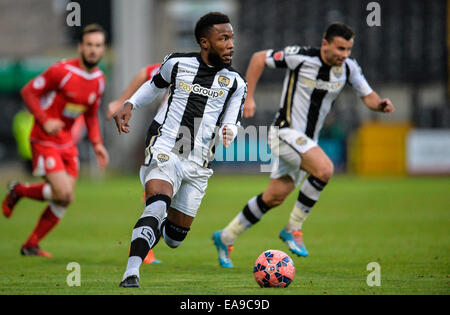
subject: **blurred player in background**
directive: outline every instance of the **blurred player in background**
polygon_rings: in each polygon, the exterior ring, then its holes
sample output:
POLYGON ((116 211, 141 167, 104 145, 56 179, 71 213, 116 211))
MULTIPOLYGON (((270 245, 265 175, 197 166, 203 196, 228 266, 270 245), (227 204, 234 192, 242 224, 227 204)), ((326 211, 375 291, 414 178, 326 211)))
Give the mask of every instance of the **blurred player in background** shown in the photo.
POLYGON ((140 175, 147 199, 145 210, 133 229, 128 263, 120 287, 139 287, 139 270, 143 260, 150 249, 154 247, 162 234, 167 245, 172 248, 178 247, 186 237, 205 193, 208 181, 213 172, 209 167, 214 154, 214 148, 220 137, 226 148, 235 137, 247 88, 245 79, 231 67, 234 49, 233 38, 233 30, 228 17, 222 13, 212 12, 201 17, 195 27, 195 37, 202 50, 198 53, 174 53, 166 57, 157 75, 150 81, 141 86, 133 96, 125 102, 122 110, 114 117, 120 134, 129 132, 129 122, 132 110, 153 101, 158 94, 170 88, 170 95, 155 117, 151 125, 152 135, 146 154, 145 164, 141 168, 140 175))
POLYGON ((301 186, 298 197, 287 224, 279 235, 293 253, 305 257, 309 255, 303 241, 302 225, 325 187, 333 175, 333 164, 331 160, 317 144, 321 127, 334 101, 347 82, 351 85, 366 106, 372 110, 391 114, 395 109, 389 99, 382 99, 370 87, 355 60, 349 58, 354 40, 354 31, 345 24, 336 23, 329 26, 325 32, 320 49, 307 47, 290 46, 280 50, 268 50, 257 52, 253 55, 248 67, 246 75, 249 90, 244 109, 244 117, 253 117, 255 110, 254 92, 258 81, 265 67, 287 69, 280 107, 269 133, 269 143, 274 156, 273 167, 269 184, 264 192, 250 199, 241 212, 221 231, 216 231, 212 237, 218 251, 220 265, 227 268, 234 267, 229 254, 236 239, 249 228, 258 222, 267 211, 281 204, 294 189, 298 186, 307 173, 308 177, 301 186))
POLYGON ((43 73, 29 82, 22 90, 22 96, 29 110, 34 115, 34 123, 30 138, 32 153, 33 174, 37 176, 43 176, 46 181, 39 183, 10 183, 8 193, 2 202, 2 211, 4 216, 8 218, 12 215, 14 208, 19 200, 23 197, 49 202, 33 231, 21 249, 22 255, 51 257, 50 254, 40 249, 39 243, 56 225, 62 218, 73 199, 75 184, 78 176, 79 168, 78 151, 72 135, 72 129, 75 122, 80 115, 84 116, 89 138, 92 144, 100 168, 105 168, 109 162, 109 155, 103 144, 97 113, 105 87, 105 78, 103 73, 97 66, 105 52, 105 32, 101 26, 93 24, 85 27, 82 32, 78 46, 79 57, 70 60, 58 62, 50 67, 43 73))
MULTIPOLYGON (((147 65, 140 70, 131 81, 125 91, 120 95, 118 99, 113 101, 108 104, 108 109, 106 118, 109 120, 117 113, 122 109, 124 102, 132 96, 142 84, 152 79, 152 77, 158 73, 161 65, 160 63, 147 65)), ((145 258, 143 262, 149 264, 161 264, 162 262, 156 259, 153 250, 150 250, 145 258)), ((145 148, 149 145, 150 138, 149 136, 151 129, 149 128, 146 139, 145 148)), ((145 200, 145 193, 144 191, 144 202, 145 200)))

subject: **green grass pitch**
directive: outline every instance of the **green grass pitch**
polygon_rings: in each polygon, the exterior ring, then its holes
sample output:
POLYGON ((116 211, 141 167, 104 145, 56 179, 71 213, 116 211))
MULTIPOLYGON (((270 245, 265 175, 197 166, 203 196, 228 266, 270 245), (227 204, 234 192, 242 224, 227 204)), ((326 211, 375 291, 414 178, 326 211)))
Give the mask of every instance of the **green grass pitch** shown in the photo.
MULTIPOLYGON (((79 180, 75 200, 62 221, 41 243, 42 248, 52 253, 53 258, 22 257, 19 253, 20 247, 31 231, 44 207, 43 203, 22 199, 10 219, 0 218, 0 294, 186 294, 190 295, 217 294, 227 295, 238 294, 286 294, 291 295, 316 294, 450 294, 450 178, 361 178, 346 176, 337 176, 332 179, 304 225, 304 239, 311 256, 306 259, 293 256, 277 236, 286 222, 297 194, 293 193, 282 206, 272 210, 256 225, 237 240, 232 257, 235 269, 223 269, 219 267, 215 249, 210 238, 213 232, 225 226, 242 208, 249 198, 263 191, 269 181, 267 175, 237 176, 214 175, 210 180, 206 195, 188 236, 178 249, 170 249, 162 240, 155 249, 156 257, 163 261, 163 265, 142 265, 141 270, 141 290, 123 289, 118 287, 126 265, 131 231, 142 211, 142 190, 137 176, 113 177, 101 181, 79 180), (288 253, 294 260, 297 273, 292 284, 287 289, 260 289, 253 278, 252 269, 257 256, 266 249, 279 249, 288 253), (71 271, 65 270, 69 262, 77 262, 81 267, 81 286, 68 287, 66 280, 71 271), (371 261, 380 264, 381 285, 369 287, 365 281, 370 272, 366 268, 371 261)), ((4 196, 4 187, 0 192, 4 196)))

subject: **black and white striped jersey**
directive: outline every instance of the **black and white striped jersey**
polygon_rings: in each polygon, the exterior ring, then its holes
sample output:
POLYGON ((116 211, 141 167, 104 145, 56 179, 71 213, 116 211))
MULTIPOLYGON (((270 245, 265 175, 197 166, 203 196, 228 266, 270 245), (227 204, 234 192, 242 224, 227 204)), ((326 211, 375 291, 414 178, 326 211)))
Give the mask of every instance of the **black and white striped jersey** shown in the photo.
POLYGON ((136 108, 142 105, 150 103, 159 92, 169 88, 170 94, 156 115, 151 126, 151 136, 148 144, 147 153, 154 149, 170 152, 175 152, 189 159, 202 166, 208 166, 214 155, 214 147, 217 142, 218 129, 226 125, 230 127, 236 135, 247 91, 247 84, 244 78, 231 67, 221 68, 212 67, 203 62, 200 53, 174 53, 165 58, 158 74, 154 76, 152 80, 144 83, 128 101, 136 108))
POLYGON ((364 77, 358 63, 353 59, 347 58, 342 66, 329 66, 322 61, 320 54, 320 49, 316 48, 295 46, 289 46, 281 50, 267 50, 266 65, 271 68, 288 68, 284 81, 280 108, 273 125, 281 127, 290 127, 303 132, 312 139, 317 141, 324 121, 333 103, 343 88, 346 82, 350 83, 353 88, 359 96, 366 96, 373 91, 364 77))

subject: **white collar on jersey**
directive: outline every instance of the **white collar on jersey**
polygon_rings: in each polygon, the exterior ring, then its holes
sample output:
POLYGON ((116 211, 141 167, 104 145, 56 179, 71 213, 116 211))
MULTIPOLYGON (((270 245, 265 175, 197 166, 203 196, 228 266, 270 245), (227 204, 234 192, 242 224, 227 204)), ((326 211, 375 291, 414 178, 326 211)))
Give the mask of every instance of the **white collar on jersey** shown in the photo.
POLYGON ((91 80, 100 77, 102 74, 103 73, 99 70, 96 71, 92 73, 89 73, 85 71, 84 70, 69 64, 66 64, 65 67, 67 69, 73 73, 74 73, 88 80, 91 80))

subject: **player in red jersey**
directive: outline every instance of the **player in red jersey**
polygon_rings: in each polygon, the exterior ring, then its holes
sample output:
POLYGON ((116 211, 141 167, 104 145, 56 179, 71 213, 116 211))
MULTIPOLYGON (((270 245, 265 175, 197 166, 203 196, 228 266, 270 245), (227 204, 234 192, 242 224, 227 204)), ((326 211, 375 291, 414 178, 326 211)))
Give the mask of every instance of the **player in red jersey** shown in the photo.
POLYGON ((105 51, 105 33, 101 26, 93 24, 85 27, 81 35, 78 47, 79 57, 54 64, 43 73, 32 80, 22 89, 21 94, 28 108, 34 117, 34 124, 30 138, 32 153, 33 174, 37 176, 43 176, 46 181, 39 183, 22 184, 17 182, 9 184, 9 191, 2 203, 2 212, 5 217, 10 217, 17 202, 23 197, 49 202, 33 231, 21 249, 22 255, 51 257, 50 254, 40 249, 39 242, 53 229, 63 216, 73 199, 75 185, 78 175, 79 168, 78 151, 72 135, 72 128, 76 120, 80 115, 84 116, 89 138, 93 146, 100 168, 106 167, 109 161, 109 155, 103 143, 97 114, 105 86, 105 77, 101 70, 96 66, 103 56, 105 51))
MULTIPOLYGON (((159 72, 161 64, 157 63, 158 64, 151 64, 144 67, 139 71, 131 81, 126 89, 119 97, 119 98, 113 101, 108 104, 107 119, 110 120, 116 113, 122 109, 123 103, 133 95, 141 85, 147 81, 151 80, 152 77, 159 72)), ((160 260, 156 259, 154 253, 151 248, 143 262, 147 264, 159 264, 162 262, 160 260)), ((145 195, 143 200, 146 200, 145 195)), ((149 137, 146 138, 149 139, 149 137)))

